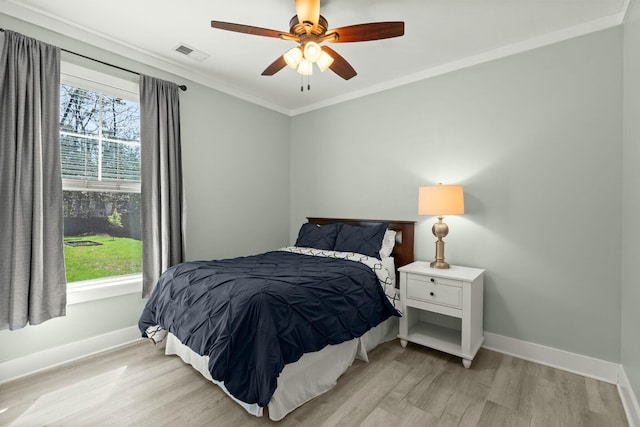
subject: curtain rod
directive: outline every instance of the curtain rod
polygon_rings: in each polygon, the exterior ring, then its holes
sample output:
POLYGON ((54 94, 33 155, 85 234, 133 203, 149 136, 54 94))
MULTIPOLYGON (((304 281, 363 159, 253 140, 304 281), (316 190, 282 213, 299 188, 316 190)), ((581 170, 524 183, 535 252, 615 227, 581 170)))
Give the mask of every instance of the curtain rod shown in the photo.
MULTIPOLYGON (((60 48, 62 51, 96 62, 127 72, 140 76, 141 73, 109 63, 78 53, 62 48, 60 48)), ((186 85, 178 85, 178 88, 184 91, 188 90, 186 85)), ((5 32, 5 28, 0 28, 0 32, 5 32)))

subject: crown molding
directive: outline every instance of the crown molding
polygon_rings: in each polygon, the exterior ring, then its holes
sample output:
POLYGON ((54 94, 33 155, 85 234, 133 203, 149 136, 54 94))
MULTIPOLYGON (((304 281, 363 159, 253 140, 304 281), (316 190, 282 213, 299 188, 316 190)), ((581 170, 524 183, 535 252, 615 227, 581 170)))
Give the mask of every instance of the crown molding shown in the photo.
POLYGON ((197 72, 182 65, 142 49, 124 41, 100 33, 86 26, 80 25, 21 3, 17 0, 0 0, 0 10, 6 14, 65 36, 82 41, 94 46, 127 58, 132 58, 158 69, 182 77, 237 98, 291 117, 387 90, 513 55, 621 25, 628 9, 630 0, 625 0, 619 13, 516 43, 506 45, 496 49, 431 68, 400 78, 348 93, 297 109, 292 110, 246 93, 237 87, 197 72))
MULTIPOLYGON (((64 36, 81 41, 93 46, 126 58, 135 58, 136 61, 179 77, 184 78, 243 100, 289 116, 292 111, 288 109, 260 98, 250 95, 234 86, 188 68, 183 65, 142 49, 125 41, 114 38, 94 30, 90 27, 81 25, 21 3, 17 0, 0 0, 0 12, 64 36)), ((85 53, 89 56, 95 56, 95 52, 85 53)))
POLYGON ((470 67, 557 43, 617 26, 622 24, 629 0, 626 0, 626 5, 620 13, 602 18, 582 24, 529 39, 524 41, 506 45, 496 49, 431 68, 397 79, 374 85, 362 90, 349 93, 295 110, 290 113, 293 116, 358 98, 416 82, 470 67))

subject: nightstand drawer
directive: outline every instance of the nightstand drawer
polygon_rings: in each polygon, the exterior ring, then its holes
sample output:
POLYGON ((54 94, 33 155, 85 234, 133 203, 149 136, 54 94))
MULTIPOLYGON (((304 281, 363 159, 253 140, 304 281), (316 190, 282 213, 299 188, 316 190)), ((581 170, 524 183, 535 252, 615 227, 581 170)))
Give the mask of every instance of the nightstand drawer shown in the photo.
POLYGON ((462 284, 458 281, 419 275, 409 274, 407 278, 407 298, 443 305, 456 308, 462 308, 462 284))

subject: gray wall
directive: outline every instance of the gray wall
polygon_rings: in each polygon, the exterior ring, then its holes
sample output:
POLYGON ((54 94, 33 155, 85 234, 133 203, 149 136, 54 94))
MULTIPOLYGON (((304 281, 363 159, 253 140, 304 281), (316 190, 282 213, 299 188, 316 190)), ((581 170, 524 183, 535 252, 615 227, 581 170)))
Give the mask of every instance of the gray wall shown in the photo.
POLYGON ((622 283, 622 364, 630 381, 636 397, 640 397, 640 341, 638 331, 640 323, 640 281, 637 274, 640 255, 640 199, 638 195, 640 184, 640 59, 640 6, 637 1, 630 3, 624 26, 624 109, 623 182, 622 283))
POLYGON ((417 217, 417 187, 439 182, 465 185, 466 215, 446 218, 450 231, 446 241, 446 258, 450 263, 486 268, 484 329, 494 333, 615 362, 620 361, 620 281, 622 180, 622 28, 615 28, 448 74, 294 117, 292 121, 291 154, 292 168, 291 233, 293 237, 306 216, 366 217, 417 220, 416 258, 433 259, 435 239, 430 230, 434 217, 417 217))
MULTIPOLYGON (((186 224, 186 255, 189 260, 228 257, 260 252, 289 244, 289 117, 238 99, 175 76, 51 32, 0 13, 1 26, 55 45, 130 69, 188 86, 188 91, 180 93, 184 181, 187 207, 186 224)), ((87 338, 130 327, 136 324, 144 302, 138 294, 70 306, 66 317, 16 331, 0 331, 0 362, 87 338)), ((130 79, 137 79, 137 76, 65 55, 73 61, 130 79)))
POLYGON ((186 245, 188 260, 232 257, 262 252, 289 244, 289 136, 289 117, 189 82, 189 96, 181 97, 184 182, 187 195, 187 228, 186 245))

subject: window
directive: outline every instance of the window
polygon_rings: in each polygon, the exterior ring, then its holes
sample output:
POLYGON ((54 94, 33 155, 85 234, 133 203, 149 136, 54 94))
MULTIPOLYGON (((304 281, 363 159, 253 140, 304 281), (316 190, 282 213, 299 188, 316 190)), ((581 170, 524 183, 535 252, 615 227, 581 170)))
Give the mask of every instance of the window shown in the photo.
POLYGON ((103 284, 107 280, 118 282, 128 275, 135 274, 137 279, 142 271, 142 247, 140 221, 140 123, 137 84, 82 68, 63 63, 60 103, 60 133, 64 207, 64 246, 67 281, 72 285, 76 282, 89 280, 103 284))

